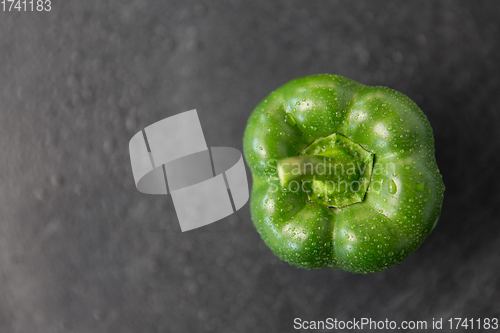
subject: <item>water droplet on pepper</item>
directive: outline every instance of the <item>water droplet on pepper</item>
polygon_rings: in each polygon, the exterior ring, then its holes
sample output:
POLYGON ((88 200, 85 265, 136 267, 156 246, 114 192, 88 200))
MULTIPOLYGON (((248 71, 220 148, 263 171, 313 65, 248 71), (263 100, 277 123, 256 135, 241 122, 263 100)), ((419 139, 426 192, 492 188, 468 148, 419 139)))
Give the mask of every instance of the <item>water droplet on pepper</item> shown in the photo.
POLYGON ((395 182, 391 179, 388 184, 388 187, 389 193, 394 194, 397 192, 397 186, 395 182))

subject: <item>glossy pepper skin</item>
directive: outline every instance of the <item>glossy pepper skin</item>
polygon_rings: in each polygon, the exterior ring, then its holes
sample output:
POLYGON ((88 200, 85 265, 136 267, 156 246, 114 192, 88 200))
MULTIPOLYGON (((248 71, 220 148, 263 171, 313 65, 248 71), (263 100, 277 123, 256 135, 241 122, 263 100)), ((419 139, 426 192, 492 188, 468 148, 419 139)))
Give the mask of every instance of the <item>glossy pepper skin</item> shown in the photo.
POLYGON ((444 186, 435 158, 433 131, 427 118, 415 103, 403 94, 389 88, 365 86, 342 76, 319 74, 290 81, 273 92, 257 105, 250 117, 244 135, 244 155, 254 177, 250 206, 252 219, 263 240, 279 258, 295 266, 308 269, 331 268, 357 273, 369 273, 381 271, 400 263, 420 246, 437 224, 443 202, 444 186), (366 188, 340 186, 342 180, 351 181, 364 177, 366 188), (347 167, 332 175, 331 165, 347 167), (339 183, 324 187, 329 178, 339 183), (314 166, 322 163, 322 169, 314 171, 314 166), (290 169, 294 162, 300 169, 290 169), (330 173, 320 172, 330 166, 330 173), (311 168, 308 174, 307 162, 311 168))

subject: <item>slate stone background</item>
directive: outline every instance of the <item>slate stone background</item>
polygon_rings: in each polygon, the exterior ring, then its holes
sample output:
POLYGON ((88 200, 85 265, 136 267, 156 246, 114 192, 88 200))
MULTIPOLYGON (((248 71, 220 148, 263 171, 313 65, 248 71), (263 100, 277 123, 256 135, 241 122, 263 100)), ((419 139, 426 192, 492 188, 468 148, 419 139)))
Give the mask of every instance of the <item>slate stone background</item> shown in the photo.
POLYGON ((500 181, 498 176, 500 139, 500 1, 315 1, 279 0, 229 1, 53 0, 51 13, 0 13, 0 333, 73 332, 292 332, 294 317, 310 320, 369 318, 376 320, 419 320, 500 317, 500 181), (248 205, 231 217, 197 230, 181 233, 170 197, 144 195, 135 190, 128 154, 128 140, 141 128, 166 117, 194 108, 198 109, 208 145, 242 148, 242 135, 250 112, 269 92, 293 78, 316 73, 336 73, 370 85, 385 85, 403 92, 416 101, 428 117, 435 132, 437 160, 447 186, 441 220, 424 245, 399 266, 385 272, 366 276, 328 270, 305 271, 279 261, 262 242, 251 222, 248 205))

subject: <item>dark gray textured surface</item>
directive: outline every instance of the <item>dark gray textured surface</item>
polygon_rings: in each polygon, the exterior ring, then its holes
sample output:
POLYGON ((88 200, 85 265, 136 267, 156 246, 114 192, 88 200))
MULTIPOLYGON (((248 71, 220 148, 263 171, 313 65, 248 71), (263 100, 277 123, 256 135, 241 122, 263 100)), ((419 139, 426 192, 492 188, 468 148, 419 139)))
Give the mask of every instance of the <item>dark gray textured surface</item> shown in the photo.
POLYGON ((500 317, 499 154, 500 140, 500 1, 206 1, 99 1, 53 0, 51 13, 0 13, 0 333, 70 332, 292 332, 295 316, 307 320, 369 317, 379 320, 429 320, 441 317, 500 317), (255 105, 271 91, 292 78, 321 72, 340 74, 366 84, 390 86, 412 97, 428 116, 435 132, 437 159, 447 187, 441 221, 423 246, 401 265, 382 273, 365 276, 327 270, 311 271, 297 269, 277 260, 263 243, 250 221, 248 205, 231 217, 200 229, 181 234, 170 197, 146 196, 135 190, 128 155, 128 140, 144 126, 176 113, 197 108, 209 146, 232 146, 242 150, 242 135, 247 118, 255 105))

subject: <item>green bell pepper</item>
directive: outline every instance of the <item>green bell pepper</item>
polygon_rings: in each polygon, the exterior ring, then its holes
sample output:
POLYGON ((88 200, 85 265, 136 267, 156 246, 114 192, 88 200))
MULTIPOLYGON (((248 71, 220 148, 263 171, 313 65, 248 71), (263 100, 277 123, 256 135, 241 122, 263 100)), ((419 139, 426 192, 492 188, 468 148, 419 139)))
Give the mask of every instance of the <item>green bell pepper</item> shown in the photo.
POLYGON ((250 206, 252 219, 263 240, 279 258, 295 266, 308 269, 331 268, 357 273, 368 273, 382 271, 400 263, 422 244, 425 239, 435 227, 440 215, 443 200, 444 186, 436 161, 432 128, 425 115, 413 101, 401 93, 386 87, 369 87, 340 76, 322 74, 296 79, 280 87, 259 103, 249 118, 243 141, 244 155, 254 177, 250 206))

